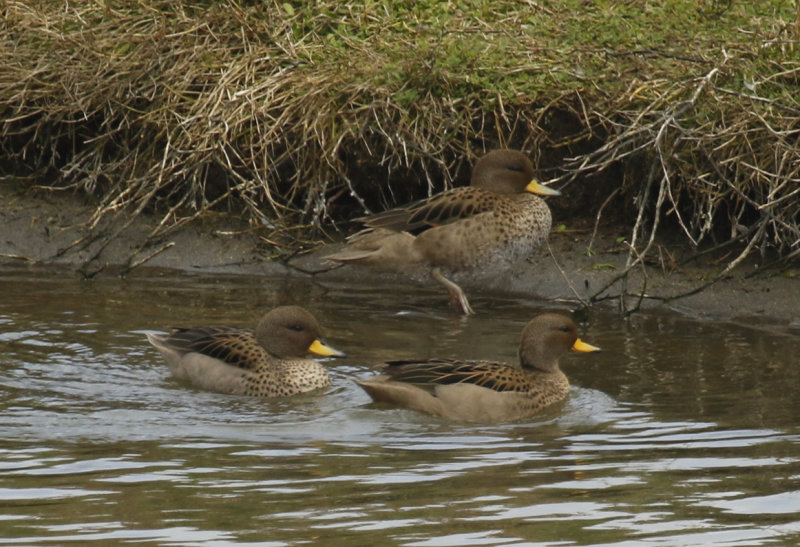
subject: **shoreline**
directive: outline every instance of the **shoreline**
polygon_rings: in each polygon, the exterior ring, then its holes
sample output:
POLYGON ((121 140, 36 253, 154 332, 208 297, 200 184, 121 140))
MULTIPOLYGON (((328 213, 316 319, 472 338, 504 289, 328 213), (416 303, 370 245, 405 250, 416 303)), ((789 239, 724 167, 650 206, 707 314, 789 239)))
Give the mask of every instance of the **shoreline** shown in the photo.
MULTIPOLYGON (((319 281, 384 282, 392 276, 374 274, 356 267, 333 268, 323 258, 342 245, 332 242, 289 260, 288 265, 268 257, 263 241, 246 224, 230 215, 212 214, 178 228, 137 251, 157 223, 155 217, 143 213, 127 225, 121 216, 90 235, 84 225, 93 208, 69 196, 32 197, 16 192, 7 184, 0 184, 0 231, 0 265, 60 266, 88 278, 103 275, 124 275, 142 268, 158 268, 205 274, 277 275, 312 276, 319 281)), ((680 266, 680 259, 692 254, 685 244, 660 244, 660 256, 666 257, 661 263, 632 268, 627 277, 626 307, 635 305, 646 282, 642 310, 667 309, 702 320, 768 324, 793 330, 800 329, 800 267, 758 271, 758 262, 750 256, 723 278, 695 294, 667 301, 661 298, 689 292, 717 276, 727 261, 716 264, 713 257, 704 257, 680 266)), ((482 286, 480 292, 465 284, 468 295, 502 294, 565 303, 579 307, 625 269, 627 246, 619 240, 625 229, 606 227, 593 239, 592 253, 586 252, 592 235, 590 223, 575 222, 570 230, 552 232, 548 244, 504 278, 482 286)), ((611 298, 593 305, 619 307, 619 299, 611 298)), ((607 294, 620 293, 621 282, 615 283, 607 294)))

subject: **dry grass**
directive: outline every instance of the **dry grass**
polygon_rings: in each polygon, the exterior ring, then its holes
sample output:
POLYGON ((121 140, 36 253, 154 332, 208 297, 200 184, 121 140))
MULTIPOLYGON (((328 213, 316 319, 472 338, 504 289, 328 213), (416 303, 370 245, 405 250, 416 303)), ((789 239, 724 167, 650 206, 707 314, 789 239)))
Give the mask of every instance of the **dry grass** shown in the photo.
MULTIPOLYGON (((319 232, 359 213, 429 194, 466 177, 469 166, 484 149, 508 145, 529 151, 547 175, 581 193, 590 182, 613 205, 636 203, 630 238, 632 268, 648 255, 660 225, 676 224, 691 244, 741 242, 737 257, 726 264, 726 272, 754 249, 773 249, 783 258, 800 253, 799 208, 800 57, 794 5, 776 0, 757 6, 696 2, 540 3, 527 1, 423 2, 182 2, 143 0, 136 2, 5 2, 0 39, 5 68, 0 74, 0 142, 6 171, 32 173, 33 187, 80 193, 96 199, 90 232, 117 214, 131 218, 148 209, 161 216, 151 239, 210 210, 226 208, 241 214, 268 239, 295 251, 319 232)), ((609 211, 595 198, 561 212, 599 218, 609 211)))
MULTIPOLYGON (((37 5, 9 3, 3 36, 13 63, 2 77, 2 104, 7 115, 3 125, 5 153, 20 165, 49 170, 50 187, 79 190, 100 198, 89 227, 96 227, 105 216, 122 210, 133 217, 154 203, 164 216, 154 236, 224 202, 242 206, 253 223, 286 232, 293 226, 331 221, 329 205, 344 193, 362 203, 361 194, 381 194, 390 200, 395 188, 374 190, 374 180, 354 180, 352 174, 382 173, 387 182, 395 170, 422 173, 431 192, 441 181, 432 179, 451 172, 440 164, 447 158, 469 163, 474 156, 469 143, 482 141, 486 125, 504 122, 483 111, 475 98, 449 98, 462 75, 455 77, 419 62, 419 58, 395 59, 368 40, 331 30, 339 18, 357 18, 344 7, 304 20, 281 4, 244 8, 233 2, 211 3, 209 7, 151 1, 106 11, 91 1, 58 6, 44 2, 37 5), (413 77, 426 78, 427 94, 415 91, 413 77), (320 52, 332 40, 340 43, 320 52)), ((488 129, 488 133, 510 134, 513 121, 488 129)), ((408 198, 414 191, 399 187, 396 191, 408 198)))
MULTIPOLYGON (((631 104, 642 94, 649 96, 645 108, 619 109, 612 120, 597 112, 597 119, 605 119, 610 137, 600 148, 564 163, 565 173, 552 182, 574 181, 620 164, 639 164, 638 178, 627 177, 614 194, 635 198, 636 213, 628 244, 630 249, 626 269, 594 294, 594 300, 606 298, 611 285, 623 280, 651 256, 659 226, 665 222, 675 224, 694 248, 703 249, 689 259, 730 246, 735 252, 714 277, 687 294, 692 294, 722 278, 756 250, 768 265, 788 262, 800 255, 800 85, 800 61, 772 60, 762 65, 763 72, 746 75, 726 72, 728 57, 699 77, 676 82, 658 82, 653 85, 643 85, 631 91, 631 104), (731 88, 731 82, 744 77, 753 78, 744 83, 745 90, 731 88)), ((795 47, 796 41, 763 45, 778 48, 795 47)), ((600 220, 604 208, 600 206, 596 221, 600 220)), ((687 296, 685 292, 665 299, 687 296)))

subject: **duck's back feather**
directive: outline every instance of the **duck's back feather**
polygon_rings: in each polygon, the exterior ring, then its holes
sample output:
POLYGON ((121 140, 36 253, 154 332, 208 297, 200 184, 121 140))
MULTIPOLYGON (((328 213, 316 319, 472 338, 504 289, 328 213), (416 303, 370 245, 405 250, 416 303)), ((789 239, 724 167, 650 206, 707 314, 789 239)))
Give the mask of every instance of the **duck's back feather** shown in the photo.
POLYGON ((465 384, 471 384, 500 392, 520 392, 528 390, 531 382, 530 378, 520 370, 504 364, 485 361, 464 361, 453 359, 432 359, 423 361, 392 361, 385 363, 383 370, 392 380, 415 385, 432 391, 436 385, 465 384))

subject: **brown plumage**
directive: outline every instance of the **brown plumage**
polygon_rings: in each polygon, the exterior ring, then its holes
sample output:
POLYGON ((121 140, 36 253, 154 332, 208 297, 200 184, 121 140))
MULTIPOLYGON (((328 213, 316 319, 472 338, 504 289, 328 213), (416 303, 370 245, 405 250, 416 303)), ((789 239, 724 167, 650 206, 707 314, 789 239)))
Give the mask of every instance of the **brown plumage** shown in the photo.
POLYGON ((325 356, 341 356, 345 354, 328 346, 321 340, 320 327, 312 314, 299 306, 283 306, 266 313, 253 331, 229 327, 208 327, 176 328, 170 335, 147 334, 148 341, 162 354, 175 377, 189 382, 197 387, 226 393, 268 397, 289 396, 330 386, 328 371, 319 363, 304 357, 309 353, 325 356))
POLYGON ((530 416, 552 404, 564 399, 569 391, 569 381, 558 366, 559 357, 570 349, 583 352, 599 351, 597 347, 582 342, 578 337, 576 324, 567 317, 557 314, 543 314, 531 320, 523 331, 519 348, 520 365, 516 366, 493 362, 445 359, 408 360, 387 362, 382 367, 382 375, 367 379, 356 381, 374 400, 436 415, 458 422, 491 423, 516 420, 530 416))
POLYGON ((456 188, 418 202, 359 219, 367 228, 349 238, 347 248, 326 258, 333 260, 366 266, 378 271, 401 273, 420 280, 431 276, 449 289, 451 301, 465 314, 474 313, 463 291, 451 277, 460 281, 478 278, 493 278, 509 268, 511 264, 525 258, 546 239, 551 227, 551 214, 545 202, 534 194, 557 195, 557 191, 541 185, 533 180, 533 167, 525 155, 515 150, 496 150, 482 157, 475 166, 469 187, 456 188))

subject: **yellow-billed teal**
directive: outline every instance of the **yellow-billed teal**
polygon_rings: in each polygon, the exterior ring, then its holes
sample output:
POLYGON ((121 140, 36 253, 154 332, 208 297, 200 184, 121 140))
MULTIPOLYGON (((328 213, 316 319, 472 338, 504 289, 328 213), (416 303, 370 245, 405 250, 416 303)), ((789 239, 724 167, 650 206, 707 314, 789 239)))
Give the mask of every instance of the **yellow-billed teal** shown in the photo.
POLYGON ((459 422, 494 423, 525 418, 566 397, 569 391, 569 381, 559 367, 558 358, 570 349, 582 352, 600 351, 597 348, 578 339, 576 324, 570 319, 560 314, 543 314, 532 319, 523 331, 519 348, 519 367, 494 362, 451 359, 408 360, 387 362, 382 365, 382 375, 356 381, 374 400, 428 413, 459 422))
POLYGON ((299 306, 284 306, 273 309, 264 315, 253 331, 229 327, 208 327, 178 328, 168 335, 147 334, 148 341, 162 354, 176 378, 188 381, 196 387, 226 393, 267 397, 290 396, 330 386, 328 371, 318 362, 305 358, 308 353, 324 356, 343 356, 344 354, 325 344, 320 337, 320 327, 312 314, 299 306))
POLYGON ((399 273, 420 280, 431 276, 448 289, 451 302, 464 314, 474 313, 464 292, 457 282, 495 278, 516 262, 527 257, 547 239, 551 226, 551 213, 545 202, 536 195, 559 195, 558 191, 535 182, 532 164, 523 153, 513 150, 495 150, 482 157, 474 167, 470 186, 452 189, 412 204, 357 219, 365 224, 366 229, 348 238, 348 245, 344 250, 327 256, 330 260, 367 266, 377 271, 399 273))

